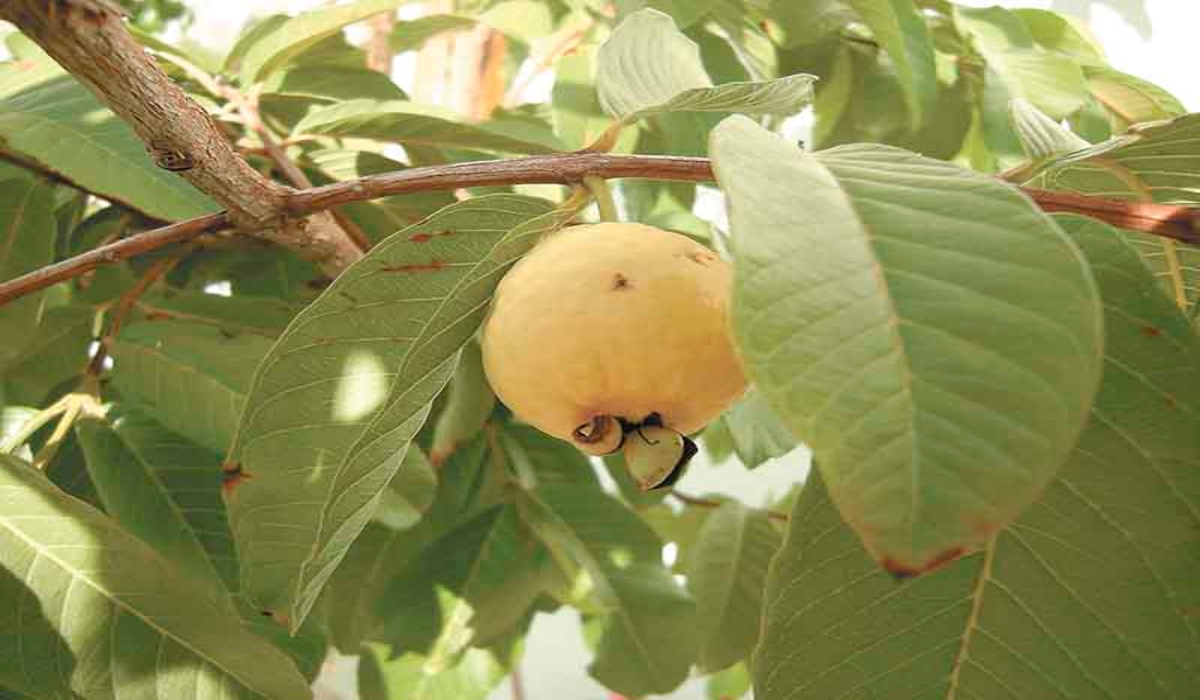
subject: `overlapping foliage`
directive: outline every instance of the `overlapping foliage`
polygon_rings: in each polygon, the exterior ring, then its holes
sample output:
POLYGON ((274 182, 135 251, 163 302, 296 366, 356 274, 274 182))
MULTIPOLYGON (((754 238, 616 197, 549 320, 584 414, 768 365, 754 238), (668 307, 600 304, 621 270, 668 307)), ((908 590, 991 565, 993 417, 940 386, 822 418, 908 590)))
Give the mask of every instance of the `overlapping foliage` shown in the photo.
MULTIPOLYGON (((568 606, 579 611, 596 655, 588 670, 602 684, 629 697, 671 691, 691 675, 707 675, 713 697, 760 697, 1187 698, 1200 667, 1200 397, 1200 248, 1075 217, 1050 219, 1014 188, 1020 184, 1135 201, 1197 206, 1197 121, 1161 88, 1113 69, 1084 27, 1056 13, 898 0, 496 0, 458 3, 456 13, 398 22, 385 43, 397 54, 481 32, 506 51, 485 68, 499 85, 529 85, 531 70, 554 76, 548 105, 494 97, 472 118, 421 99, 374 70, 341 30, 403 3, 357 0, 295 17, 266 16, 245 29, 222 57, 163 44, 149 32, 181 19, 177 3, 136 3, 142 37, 167 72, 206 107, 257 168, 284 177, 216 84, 256 95, 265 127, 313 182, 322 183, 407 167, 598 147, 625 153, 710 156, 730 210, 728 231, 695 215, 696 184, 627 179, 614 183, 624 217, 682 231, 729 255, 735 266, 734 330, 755 389, 702 434, 703 462, 735 458, 750 469, 806 443, 818 464, 789 511, 719 495, 681 500, 637 493, 613 458, 602 467, 515 419, 488 389, 473 339, 499 277, 544 234, 593 214, 569 188, 512 186, 398 196, 342 207, 342 216, 376 245, 335 280, 287 251, 238 237, 169 249, 97 270, 0 309, 0 623, 0 697, 304 697, 329 648, 359 657, 363 698, 482 699, 511 672, 536 615, 568 606), (788 119, 812 103, 811 131, 788 119)), ((4 280, 146 228, 213 210, 209 198, 154 164, 133 132, 27 39, 12 33, 0 77, 0 273, 4 280)))

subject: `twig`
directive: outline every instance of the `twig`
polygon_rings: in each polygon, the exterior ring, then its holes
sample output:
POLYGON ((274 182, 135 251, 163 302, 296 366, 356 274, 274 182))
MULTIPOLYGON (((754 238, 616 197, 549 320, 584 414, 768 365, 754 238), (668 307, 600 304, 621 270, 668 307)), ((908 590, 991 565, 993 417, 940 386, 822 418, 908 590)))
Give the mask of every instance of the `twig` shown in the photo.
MULTIPOLYGON (((706 158, 634 155, 583 152, 431 166, 369 176, 294 192, 287 200, 288 214, 299 217, 349 203, 408 193, 482 186, 522 184, 579 184, 584 177, 631 178, 696 182, 712 182, 711 165, 706 158)), ((9 301, 107 264, 234 226, 227 214, 213 214, 141 233, 0 284, 0 305, 9 301)), ((1039 190, 1024 190, 1040 206, 1048 211, 1073 212, 1093 217, 1117 226, 1200 245, 1200 211, 1188 207, 1118 201, 1094 197, 1039 190)))
MULTIPOLYGON (((287 155, 286 150, 280 146, 274 135, 267 127, 260 116, 258 93, 245 94, 231 87, 222 91, 222 95, 235 105, 246 127, 256 135, 262 143, 264 152, 278 168, 286 180, 296 187, 310 190, 314 185, 306 173, 287 155)), ((372 244, 370 240, 361 229, 348 218, 336 211, 330 212, 316 212, 310 217, 309 226, 320 229, 339 229, 332 235, 337 236, 341 235, 348 236, 361 252, 369 250, 372 244)))
POLYGON ((518 662, 513 668, 510 677, 511 696, 512 700, 525 700, 525 695, 523 679, 521 669, 518 662))
MULTIPOLYGON (((722 506, 722 501, 694 496, 682 493, 673 489, 669 494, 686 505, 698 507, 711 508, 716 508, 722 506)), ((769 519, 785 522, 789 521, 789 516, 784 513, 776 511, 766 510, 765 513, 769 519)))
POLYGON ((116 263, 129 258, 190 240, 200 235, 231 228, 233 223, 225 213, 221 212, 196 218, 137 234, 113 243, 99 247, 0 284, 0 305, 59 282, 77 277, 101 266, 116 263))
POLYGON ((88 364, 85 374, 99 376, 103 370, 105 361, 108 356, 108 346, 112 338, 117 335, 136 302, 152 285, 178 264, 183 256, 179 255, 160 260, 150 267, 134 285, 120 296, 112 306, 111 320, 107 330, 100 339, 98 348, 88 364))

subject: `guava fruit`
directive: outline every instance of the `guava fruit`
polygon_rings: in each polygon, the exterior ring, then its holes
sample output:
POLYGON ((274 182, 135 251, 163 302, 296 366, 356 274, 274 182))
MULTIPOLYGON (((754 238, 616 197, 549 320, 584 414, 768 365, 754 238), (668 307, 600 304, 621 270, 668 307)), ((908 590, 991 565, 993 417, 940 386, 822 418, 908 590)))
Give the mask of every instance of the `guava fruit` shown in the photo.
POLYGON ((732 268, 711 251, 687 237, 642 224, 604 223, 567 227, 544 240, 515 265, 498 286, 482 337, 484 370, 498 397, 520 418, 549 434, 571 442, 589 454, 605 454, 620 448, 633 430, 645 425, 686 435, 702 428, 744 393, 747 384, 731 336, 729 314, 732 268))

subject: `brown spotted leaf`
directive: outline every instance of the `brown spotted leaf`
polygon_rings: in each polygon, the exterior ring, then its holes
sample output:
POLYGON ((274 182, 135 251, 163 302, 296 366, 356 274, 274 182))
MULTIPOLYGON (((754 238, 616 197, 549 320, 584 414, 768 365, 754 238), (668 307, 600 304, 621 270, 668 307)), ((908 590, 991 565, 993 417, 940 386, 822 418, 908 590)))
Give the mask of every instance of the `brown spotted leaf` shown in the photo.
POLYGON ((1058 227, 1015 189, 992 178, 885 145, 847 146, 809 155, 743 117, 729 117, 713 132, 712 153, 717 179, 729 198, 735 255, 733 326, 747 371, 774 410, 815 453, 835 503, 876 559, 897 576, 914 575, 980 546, 1034 500, 1063 463, 1079 433, 1098 384, 1101 366, 1102 323, 1095 283, 1080 254, 1058 227))
POLYGON ((793 510, 788 533, 768 577, 763 640, 755 659, 755 696, 763 700, 849 698, 936 698, 940 700, 1100 698, 1111 700, 1183 700, 1194 697, 1200 673, 1200 454, 1200 339, 1164 296, 1130 244, 1108 226, 1077 217, 1062 224, 1085 251, 1102 289, 1107 324, 1105 378, 1086 427, 1066 466, 1039 499, 982 551, 913 581, 898 583, 877 568, 841 518, 815 470, 793 510))
POLYGON ((542 234, 564 225, 577 211, 575 205, 558 209, 545 200, 513 195, 492 195, 454 204, 385 240, 333 282, 314 303, 297 316, 260 365, 248 393, 245 410, 226 467, 240 476, 227 501, 241 565, 243 589, 255 602, 296 628, 301 624, 331 573, 374 513, 385 487, 396 473, 416 431, 425 423, 431 403, 452 376, 460 351, 483 320, 495 286, 506 271, 542 234))

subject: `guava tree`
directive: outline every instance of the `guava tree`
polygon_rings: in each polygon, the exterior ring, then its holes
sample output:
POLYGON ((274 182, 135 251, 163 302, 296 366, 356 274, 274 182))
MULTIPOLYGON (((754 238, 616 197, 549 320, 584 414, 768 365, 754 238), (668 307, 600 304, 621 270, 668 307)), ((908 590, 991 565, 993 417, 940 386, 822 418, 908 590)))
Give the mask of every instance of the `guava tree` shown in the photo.
POLYGON ((1160 87, 1113 69, 1084 26, 1047 10, 970 9, 940 0, 457 0, 396 19, 403 0, 359 0, 252 22, 219 54, 184 41, 189 14, 179 2, 0 0, 0 17, 12 23, 0 80, 0 698, 304 698, 330 649, 359 657, 362 698, 482 699, 516 668, 536 615, 573 606, 594 652, 590 675, 627 698, 662 693, 703 675, 713 697, 886 699, 1194 698, 1200 673, 1200 194, 1200 120, 1160 87), (780 503, 742 503, 729 494, 691 492, 683 468, 694 450, 753 469, 802 445, 812 449, 814 467, 780 503), (397 54, 415 62, 404 90, 388 75, 397 54), (696 215, 718 190, 727 218, 696 215))

